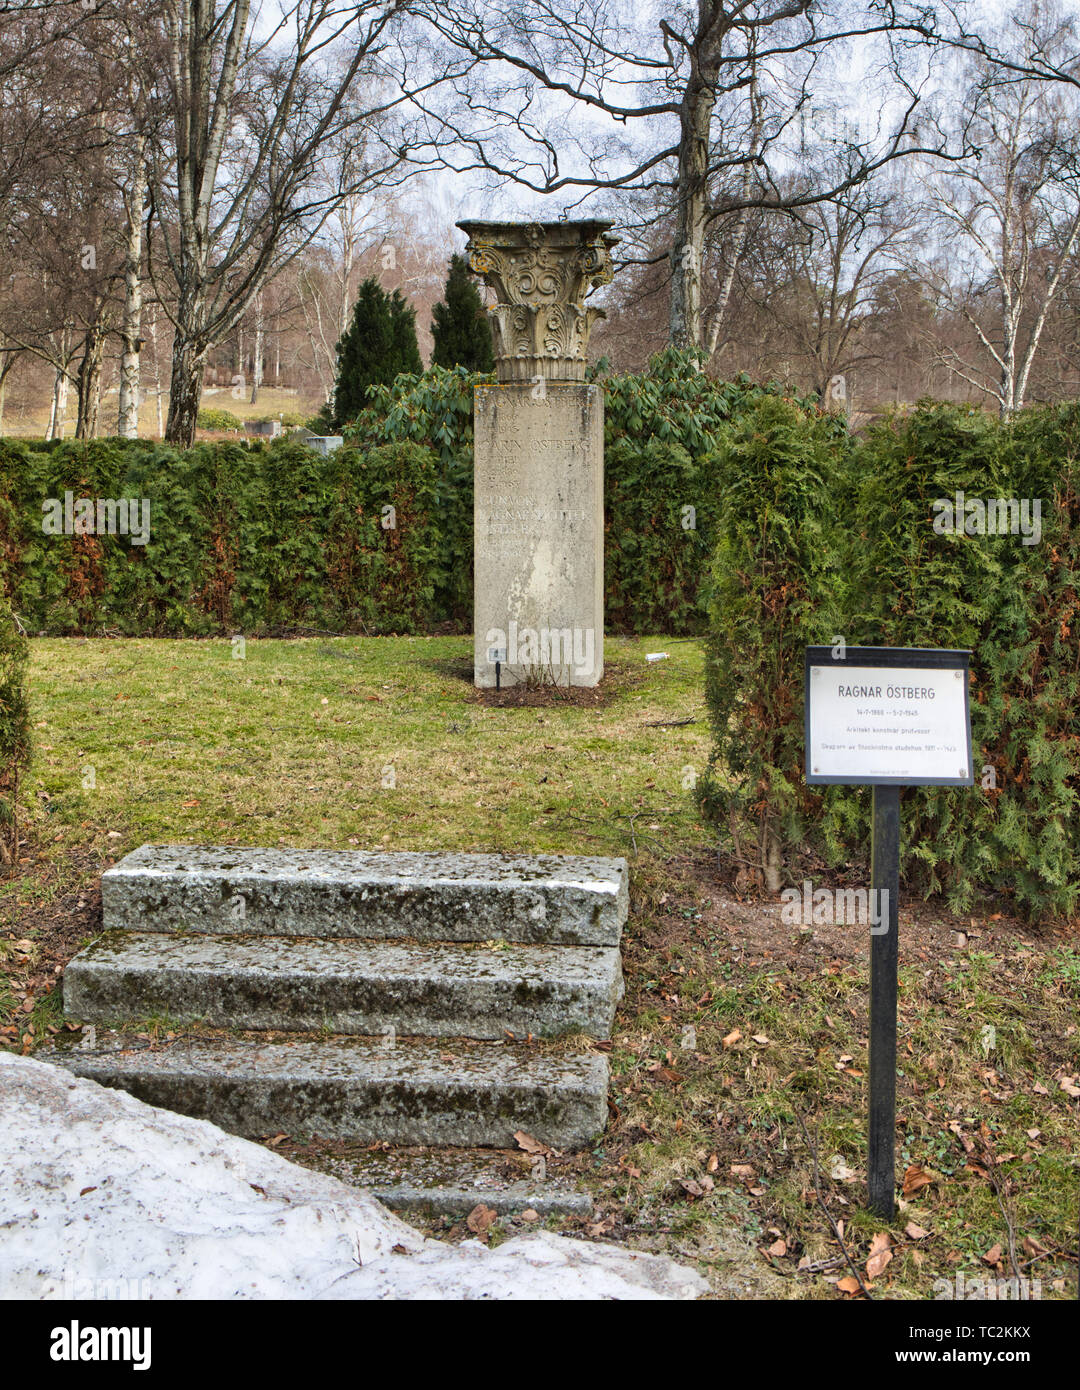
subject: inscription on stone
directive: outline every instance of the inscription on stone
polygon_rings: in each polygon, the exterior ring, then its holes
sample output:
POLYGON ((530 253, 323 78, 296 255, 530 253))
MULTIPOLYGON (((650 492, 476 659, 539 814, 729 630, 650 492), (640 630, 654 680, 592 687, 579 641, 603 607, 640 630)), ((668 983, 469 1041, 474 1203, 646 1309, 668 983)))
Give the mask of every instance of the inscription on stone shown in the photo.
POLYGON ((506 682, 544 680, 559 684, 596 684, 602 672, 602 402, 598 388, 581 383, 551 383, 543 401, 535 401, 527 384, 510 383, 477 389, 475 408, 475 677, 477 685, 495 685, 495 672, 486 655, 494 647, 507 651, 506 682))

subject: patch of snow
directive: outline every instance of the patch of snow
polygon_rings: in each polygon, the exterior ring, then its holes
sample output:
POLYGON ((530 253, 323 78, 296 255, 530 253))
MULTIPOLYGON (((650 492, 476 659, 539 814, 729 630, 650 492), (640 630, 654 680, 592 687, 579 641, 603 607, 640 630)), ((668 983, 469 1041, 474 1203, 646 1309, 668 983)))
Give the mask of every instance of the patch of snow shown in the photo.
POLYGON ((0 1189, 5 1194, 0 1226, 0 1298, 546 1299, 693 1299, 708 1290, 698 1273, 661 1257, 539 1232, 516 1237, 491 1250, 477 1240, 454 1246, 425 1238, 366 1193, 296 1165, 255 1143, 228 1134, 208 1122, 173 1114, 44 1062, 0 1052, 0 1189))

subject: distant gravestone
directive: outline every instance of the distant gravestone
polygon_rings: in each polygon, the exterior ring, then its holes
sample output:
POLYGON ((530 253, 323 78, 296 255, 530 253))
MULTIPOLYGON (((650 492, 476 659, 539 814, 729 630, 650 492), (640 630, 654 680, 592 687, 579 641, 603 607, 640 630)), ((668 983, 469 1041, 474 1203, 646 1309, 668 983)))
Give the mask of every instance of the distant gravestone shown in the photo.
POLYGON ((612 279, 610 221, 515 224, 468 221, 457 224, 469 236, 469 265, 495 292, 497 302, 490 310, 498 383, 475 388, 474 500, 474 683, 479 687, 528 683, 595 686, 603 674, 603 398, 601 388, 585 382, 586 351, 591 324, 603 311, 583 305, 589 290, 612 279))
POLYGON ((325 457, 343 445, 343 435, 323 436, 309 434, 302 439, 304 443, 325 457))

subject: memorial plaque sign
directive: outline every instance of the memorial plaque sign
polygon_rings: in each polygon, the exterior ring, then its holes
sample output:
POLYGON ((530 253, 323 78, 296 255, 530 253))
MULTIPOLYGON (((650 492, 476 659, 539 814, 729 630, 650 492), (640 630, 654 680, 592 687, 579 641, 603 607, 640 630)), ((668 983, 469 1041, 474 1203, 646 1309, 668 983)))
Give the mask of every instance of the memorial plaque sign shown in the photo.
POLYGON ((870 1210, 890 1220, 895 1209, 895 1119, 900 819, 900 789, 906 785, 970 786, 974 783, 968 693, 970 652, 965 650, 850 647, 842 643, 805 649, 805 729, 806 781, 810 784, 872 785, 871 902, 881 904, 880 915, 871 927, 870 994, 868 1187, 870 1210))
POLYGON ((805 663, 807 782, 813 784, 971 785, 974 781, 971 754, 967 651, 862 647, 836 648, 807 647, 805 663))

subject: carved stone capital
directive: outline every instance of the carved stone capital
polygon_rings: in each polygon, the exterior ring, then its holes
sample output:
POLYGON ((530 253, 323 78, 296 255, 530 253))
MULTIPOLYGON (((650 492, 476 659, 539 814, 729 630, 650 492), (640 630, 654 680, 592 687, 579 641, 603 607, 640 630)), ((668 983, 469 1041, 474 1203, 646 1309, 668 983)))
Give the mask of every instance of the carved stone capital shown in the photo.
POLYGON ((464 221, 457 224, 469 237, 467 251, 470 268, 494 289, 498 303, 489 310, 499 382, 526 381, 540 377, 551 380, 584 381, 588 339, 592 324, 604 311, 583 305, 589 290, 612 280, 611 248, 619 240, 608 233, 611 221, 574 222, 516 223, 464 221))

